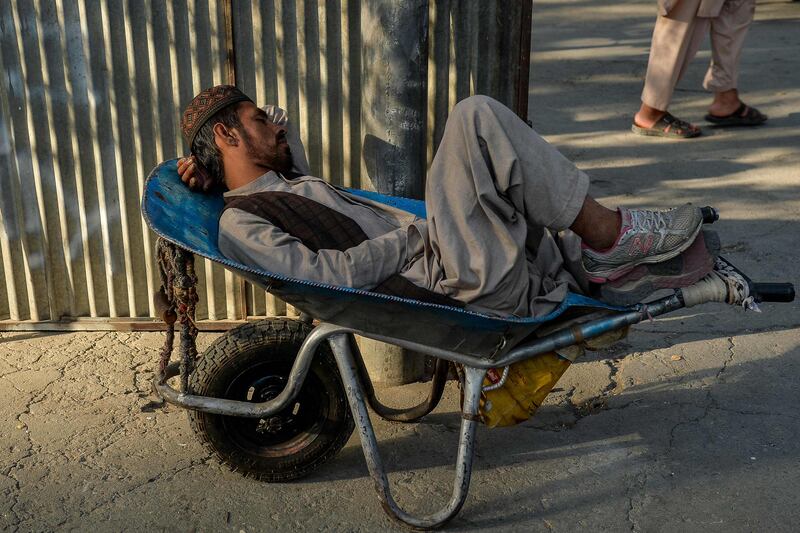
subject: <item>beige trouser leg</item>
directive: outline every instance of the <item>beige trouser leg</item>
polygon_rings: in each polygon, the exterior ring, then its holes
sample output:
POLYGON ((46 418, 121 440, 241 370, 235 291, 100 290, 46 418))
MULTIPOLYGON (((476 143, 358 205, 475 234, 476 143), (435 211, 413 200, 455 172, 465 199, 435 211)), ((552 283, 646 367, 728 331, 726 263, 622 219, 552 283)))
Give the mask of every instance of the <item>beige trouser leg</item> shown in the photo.
POLYGON ((496 313, 529 316, 548 312, 564 299, 568 286, 577 287, 574 278, 565 270, 562 255, 552 235, 544 229, 563 230, 571 225, 581 209, 589 187, 589 178, 504 105, 486 96, 473 96, 460 102, 450 113, 441 142, 428 174, 426 186, 427 229, 432 254, 427 254, 427 279, 434 281, 431 289, 466 302, 476 309, 490 310, 496 313))
POLYGON ((658 16, 653 33, 652 41, 644 87, 641 98, 643 103, 653 108, 664 111, 668 108, 676 85, 699 48, 706 34, 710 19, 696 16, 701 0, 681 0, 667 16, 658 16))
POLYGON ((755 8, 755 0, 727 0, 724 5, 718 17, 710 19, 712 60, 702 85, 709 91, 720 92, 737 88, 739 63, 741 52, 746 34, 753 19, 755 8))

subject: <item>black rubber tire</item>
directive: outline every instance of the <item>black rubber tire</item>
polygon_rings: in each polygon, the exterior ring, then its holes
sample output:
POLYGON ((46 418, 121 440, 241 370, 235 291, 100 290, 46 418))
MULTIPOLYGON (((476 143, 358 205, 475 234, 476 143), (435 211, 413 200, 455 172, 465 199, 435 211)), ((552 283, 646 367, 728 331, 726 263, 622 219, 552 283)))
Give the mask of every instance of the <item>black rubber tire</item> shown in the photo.
MULTIPOLYGON (((217 415, 196 411, 189 411, 190 423, 199 440, 225 464, 244 475, 266 482, 283 482, 306 476, 335 455, 345 444, 354 430, 354 423, 334 358, 327 343, 322 343, 314 358, 304 384, 293 404, 276 416, 260 419, 217 415)), ((284 318, 275 318, 247 324, 233 329, 215 341, 199 359, 189 383, 193 394, 254 402, 274 398, 282 389, 301 344, 313 327, 300 321, 284 318)))

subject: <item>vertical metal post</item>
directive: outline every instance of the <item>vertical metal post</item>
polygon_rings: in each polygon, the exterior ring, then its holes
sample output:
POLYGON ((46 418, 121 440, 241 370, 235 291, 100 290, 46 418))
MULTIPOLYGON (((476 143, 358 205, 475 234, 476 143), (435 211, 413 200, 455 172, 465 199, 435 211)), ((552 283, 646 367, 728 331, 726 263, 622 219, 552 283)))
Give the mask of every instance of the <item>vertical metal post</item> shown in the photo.
MULTIPOLYGON (((362 82, 362 110, 361 123, 363 139, 362 153, 365 173, 376 190, 382 193, 422 199, 424 192, 426 161, 428 35, 428 0, 362 0, 360 25, 362 38, 361 62, 362 82)), ((425 371, 420 357, 400 348, 364 339, 361 343, 366 365, 376 382, 395 384, 409 383, 420 379, 425 371)))
POLYGON ((423 198, 426 149, 428 34, 428 0, 361 0, 362 64, 362 129, 364 136, 363 155, 367 173, 375 189, 382 193, 417 198, 423 198))

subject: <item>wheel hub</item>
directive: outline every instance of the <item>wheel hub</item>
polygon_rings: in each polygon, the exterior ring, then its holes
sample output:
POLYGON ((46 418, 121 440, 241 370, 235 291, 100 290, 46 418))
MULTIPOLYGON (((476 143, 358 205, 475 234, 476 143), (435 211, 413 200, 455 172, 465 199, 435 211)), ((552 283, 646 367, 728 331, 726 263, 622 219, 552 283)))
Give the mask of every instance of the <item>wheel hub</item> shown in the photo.
POLYGON ((283 430, 285 425, 291 424, 292 420, 291 419, 285 420, 279 416, 276 416, 265 419, 261 419, 256 429, 257 432, 262 433, 267 433, 276 434, 283 430))
MULTIPOLYGON (((296 441, 318 424, 321 414, 320 409, 324 401, 324 395, 320 395, 319 389, 313 386, 303 386, 293 403, 280 412, 260 419, 234 418, 226 422, 231 430, 252 446, 262 450, 269 449, 291 449, 296 441)), ((268 370, 261 366, 260 370, 252 369, 250 373, 243 374, 232 384, 231 389, 239 392, 233 394, 232 399, 242 398, 249 402, 262 403, 275 399, 284 389, 288 380, 288 369, 278 369, 274 367, 268 370)))
MULTIPOLYGON (((250 401, 262 403, 276 398, 284 388, 286 380, 280 376, 268 376, 257 380, 253 383, 248 391, 248 398, 250 401)), ((298 412, 299 408, 299 403, 295 403, 293 407, 289 407, 282 412, 276 415, 260 419, 255 429, 258 433, 262 434, 267 433, 275 435, 285 430, 290 430, 292 425, 296 422, 294 414, 298 412)))

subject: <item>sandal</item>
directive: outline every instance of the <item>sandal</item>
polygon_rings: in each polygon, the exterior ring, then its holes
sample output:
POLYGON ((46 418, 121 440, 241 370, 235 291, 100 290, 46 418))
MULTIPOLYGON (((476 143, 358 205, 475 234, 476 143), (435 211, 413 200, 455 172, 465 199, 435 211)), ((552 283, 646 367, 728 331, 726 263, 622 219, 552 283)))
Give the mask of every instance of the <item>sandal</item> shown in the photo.
POLYGON ((762 124, 769 118, 760 112, 755 108, 748 106, 742 102, 738 109, 732 113, 725 116, 716 116, 709 113, 705 116, 705 120, 716 126, 753 126, 762 124))
POLYGON ((678 138, 683 139, 696 137, 702 134, 700 129, 685 121, 676 118, 667 111, 664 115, 649 128, 639 126, 634 122, 632 125, 631 130, 638 135, 663 137, 670 138, 678 138))

